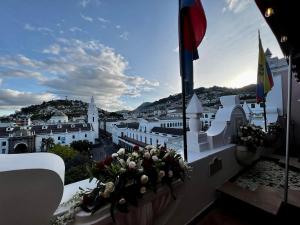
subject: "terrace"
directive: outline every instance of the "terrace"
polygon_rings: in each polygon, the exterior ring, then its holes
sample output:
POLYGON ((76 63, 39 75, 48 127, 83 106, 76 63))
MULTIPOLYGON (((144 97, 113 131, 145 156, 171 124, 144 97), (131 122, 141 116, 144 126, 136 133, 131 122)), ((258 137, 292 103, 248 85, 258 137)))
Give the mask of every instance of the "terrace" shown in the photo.
MULTIPOLYGON (((217 225, 222 224, 244 225, 273 223, 277 224, 295 224, 289 220, 295 219, 300 210, 300 196, 299 163, 297 158, 289 158, 289 144, 286 148, 287 156, 274 155, 274 149, 262 149, 256 154, 252 164, 247 166, 240 165, 236 158, 236 145, 232 143, 232 136, 237 134, 238 127, 247 121, 246 115, 237 96, 225 96, 220 99, 222 106, 216 113, 216 118, 207 132, 201 132, 201 126, 198 122, 203 113, 200 101, 195 95, 186 109, 190 120, 188 135, 188 162, 193 169, 188 180, 174 183, 175 201, 171 197, 170 192, 163 187, 158 190, 156 194, 146 194, 137 207, 131 207, 129 214, 116 212, 116 224, 179 224, 217 225), (287 178, 288 185, 284 184, 287 178), (286 174, 290 171, 290 177, 286 174)), ((95 180, 85 180, 64 186, 64 163, 60 157, 47 153, 31 153, 33 154, 0 155, 0 178, 1 182, 0 191, 0 221, 4 224, 10 224, 39 225, 48 224, 53 215, 57 216, 68 213, 72 205, 72 199, 79 189, 94 188, 96 184, 95 180)), ((299 56, 298 42, 289 42, 294 36, 294 29, 286 31, 284 24, 280 26, 278 24, 294 21, 290 16, 295 14, 289 13, 296 6, 290 1, 284 1, 280 7, 278 1, 269 0, 267 5, 257 0, 258 5, 263 14, 270 8, 274 6, 276 20, 267 20, 277 38, 282 35, 281 31, 285 30, 289 41, 280 42, 284 53, 290 57, 290 65, 294 56, 297 64, 299 56), (293 48, 293 54, 289 53, 293 48)), ((80 210, 72 212, 75 219, 69 224, 84 225, 90 224, 99 225, 114 224, 107 205, 94 214, 88 213, 80 210)), ((289 131, 290 116, 294 116, 289 109, 287 113, 287 126, 285 130, 289 131)), ((136 141, 127 137, 122 138, 129 142, 136 141)), ((293 104, 290 95, 286 101, 293 104)), ((291 68, 288 75, 291 83, 291 68)), ((290 139, 287 131, 287 141, 290 139)), ((291 86, 287 85, 290 93, 291 86)))

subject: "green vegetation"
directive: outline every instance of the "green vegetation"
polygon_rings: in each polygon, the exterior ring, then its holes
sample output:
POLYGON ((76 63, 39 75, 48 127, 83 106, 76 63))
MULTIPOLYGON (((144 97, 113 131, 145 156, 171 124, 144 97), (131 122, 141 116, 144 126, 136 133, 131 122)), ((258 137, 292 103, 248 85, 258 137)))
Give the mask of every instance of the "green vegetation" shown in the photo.
POLYGON ((64 160, 65 164, 65 185, 68 184, 76 182, 82 180, 87 179, 89 176, 87 172, 86 168, 91 162, 89 155, 85 152, 83 153, 76 150, 71 147, 58 144, 54 144, 49 150, 49 152, 53 153, 59 156, 64 160))
POLYGON ((76 150, 80 153, 83 154, 90 156, 91 155, 91 151, 90 151, 92 148, 92 143, 91 143, 86 140, 80 140, 78 141, 73 141, 70 145, 70 147, 76 150))

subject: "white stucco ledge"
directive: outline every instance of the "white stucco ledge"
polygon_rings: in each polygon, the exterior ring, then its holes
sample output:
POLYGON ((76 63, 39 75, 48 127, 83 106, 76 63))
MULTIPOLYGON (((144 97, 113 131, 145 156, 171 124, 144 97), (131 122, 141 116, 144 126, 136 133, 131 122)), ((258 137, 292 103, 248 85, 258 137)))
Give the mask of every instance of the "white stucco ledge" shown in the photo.
MULTIPOLYGON (((193 151, 188 149, 188 163, 192 163, 199 160, 207 157, 217 153, 220 152, 225 151, 235 146, 235 144, 226 144, 228 145, 221 146, 216 148, 201 152, 193 151)), ((180 153, 183 157, 183 152, 179 152, 179 155, 180 153)))
POLYGON ((68 202, 76 193, 80 192, 80 188, 81 188, 86 191, 89 189, 91 189, 95 188, 97 184, 97 180, 95 179, 93 179, 90 183, 88 178, 84 180, 80 181, 66 185, 64 187, 63 197, 62 198, 59 206, 56 210, 54 214, 54 215, 58 215, 63 213, 69 210, 70 206, 68 205, 61 205, 64 203, 68 202))

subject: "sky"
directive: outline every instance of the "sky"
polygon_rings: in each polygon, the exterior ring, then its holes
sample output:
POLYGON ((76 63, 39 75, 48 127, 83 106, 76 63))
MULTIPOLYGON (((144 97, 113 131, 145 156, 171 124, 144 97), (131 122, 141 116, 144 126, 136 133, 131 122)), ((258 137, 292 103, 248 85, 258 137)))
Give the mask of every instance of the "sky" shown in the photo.
MULTIPOLYGON (((156 100, 181 91, 178 54, 178 0, 172 0, 50 0, 1 0, 0 5, 0 26, 2 30, 0 37, 0 115, 9 114, 22 107, 54 99, 76 99, 87 101, 94 95, 97 106, 106 110, 113 111, 124 109, 134 109, 143 102, 156 100)), ((258 49, 258 41, 257 34, 260 29, 263 46, 270 49, 274 56, 282 57, 282 54, 274 36, 252 0, 202 0, 207 20, 207 29, 205 37, 198 49, 200 59, 194 62, 194 88, 216 86, 239 87, 256 82, 256 76, 258 49)))

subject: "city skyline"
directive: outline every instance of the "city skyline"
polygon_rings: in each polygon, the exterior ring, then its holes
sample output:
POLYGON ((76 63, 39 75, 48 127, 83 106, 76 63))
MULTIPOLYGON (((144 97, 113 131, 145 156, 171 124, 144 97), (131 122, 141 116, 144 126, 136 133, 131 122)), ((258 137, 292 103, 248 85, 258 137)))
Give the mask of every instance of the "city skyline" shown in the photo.
MULTIPOLYGON (((177 23, 178 3, 172 0, 160 1, 131 1, 131 2, 95 0, 64 1, 63 5, 60 1, 33 1, 26 2, 14 0, 0 2, 0 23, 6 30, 0 38, 0 115, 10 113, 23 106, 40 103, 48 100, 68 97, 85 101, 94 96, 98 107, 111 111, 123 109, 132 109, 146 101, 153 101, 180 92, 180 83, 178 55, 177 23)), ((260 14, 254 2, 247 0, 221 0, 212 2, 207 0, 202 0, 203 6, 205 10, 208 24, 205 39, 198 49, 200 59, 194 62, 194 76, 195 88, 202 86, 207 87, 214 85, 232 87, 239 87, 256 82, 256 74, 258 49, 257 30, 260 29, 264 48, 270 48, 273 54, 282 57, 280 49, 273 35, 260 14)))

